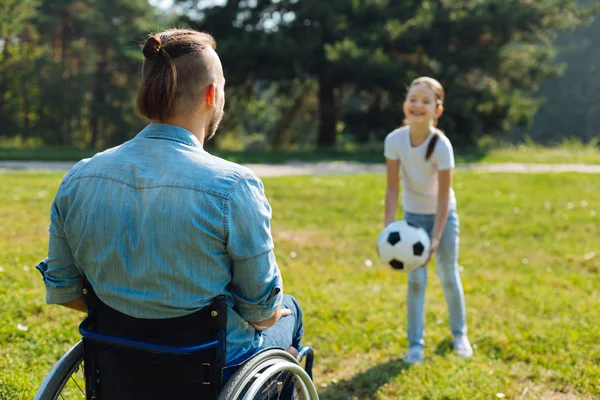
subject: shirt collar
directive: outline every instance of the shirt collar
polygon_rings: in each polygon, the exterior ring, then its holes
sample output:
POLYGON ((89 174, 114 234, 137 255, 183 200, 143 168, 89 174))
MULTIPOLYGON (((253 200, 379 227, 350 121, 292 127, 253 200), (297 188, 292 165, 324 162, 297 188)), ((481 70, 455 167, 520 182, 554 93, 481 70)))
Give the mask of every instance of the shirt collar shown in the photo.
POLYGON ((187 130, 178 126, 169 124, 159 123, 151 123, 139 133, 136 137, 143 138, 147 138, 169 140, 181 143, 189 146, 202 148, 202 145, 198 139, 194 134, 187 130))

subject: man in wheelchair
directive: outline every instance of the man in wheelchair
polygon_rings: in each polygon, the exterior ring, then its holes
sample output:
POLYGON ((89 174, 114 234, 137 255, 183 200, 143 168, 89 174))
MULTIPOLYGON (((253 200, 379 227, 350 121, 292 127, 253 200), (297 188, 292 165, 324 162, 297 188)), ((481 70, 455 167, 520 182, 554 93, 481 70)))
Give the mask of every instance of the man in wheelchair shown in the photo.
POLYGON ((214 40, 210 35, 191 30, 173 29, 150 35, 143 46, 143 79, 137 100, 138 112, 152 122, 130 141, 77 163, 63 178, 51 208, 48 257, 37 266, 46 286, 46 302, 90 313, 81 327, 84 350, 87 398, 117 399, 122 398, 208 398, 221 392, 222 374, 215 378, 215 369, 227 374, 228 366, 238 366, 266 348, 281 347, 298 359, 303 332, 301 308, 293 298, 283 294, 283 282, 275 259, 270 228, 271 210, 261 181, 249 169, 213 156, 203 149, 204 142, 214 135, 223 115, 225 96, 223 71, 214 40), (196 344, 212 341, 219 344, 210 351, 191 350, 196 344), (203 388, 211 386, 206 395, 198 397, 203 388))

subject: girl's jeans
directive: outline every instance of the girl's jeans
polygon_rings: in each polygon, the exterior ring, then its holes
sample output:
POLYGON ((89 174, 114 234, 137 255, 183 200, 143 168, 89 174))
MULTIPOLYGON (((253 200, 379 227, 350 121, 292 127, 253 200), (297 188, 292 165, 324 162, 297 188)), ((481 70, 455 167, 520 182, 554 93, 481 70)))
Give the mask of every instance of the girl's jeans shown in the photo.
MULTIPOLYGON (((464 294, 458 267, 459 231, 459 219, 455 210, 450 210, 446 224, 438 247, 435 253, 437 274, 442 286, 449 312, 451 332, 454 336, 467 334, 464 294)), ((424 347, 425 299, 425 290, 427 282, 427 266, 409 273, 408 279, 407 303, 408 313, 408 322, 407 335, 410 346, 419 346, 424 347)), ((405 220, 421 227, 431 236, 435 219, 435 214, 416 214, 405 212, 405 220)))

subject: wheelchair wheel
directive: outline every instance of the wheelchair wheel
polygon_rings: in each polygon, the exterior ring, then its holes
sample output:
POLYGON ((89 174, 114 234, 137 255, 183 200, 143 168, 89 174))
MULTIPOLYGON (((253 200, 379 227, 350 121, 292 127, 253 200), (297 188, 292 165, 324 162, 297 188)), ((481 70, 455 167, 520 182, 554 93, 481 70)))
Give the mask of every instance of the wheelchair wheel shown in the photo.
MULTIPOLYGON (((315 387, 311 379, 295 358, 285 351, 277 349, 271 349, 260 353, 246 362, 231 378, 223 388, 218 400, 268 400, 272 399, 287 400, 295 399, 302 400, 318 400, 318 395, 315 387)), ((83 343, 79 342, 63 355, 47 376, 33 400, 86 400, 85 377, 83 369, 83 343)))
POLYGON ((231 378, 223 388, 218 400, 268 400, 273 399, 288 400, 292 399, 307 400, 318 400, 318 395, 312 380, 294 357, 285 351, 277 349, 271 349, 260 353, 246 362, 231 378))
POLYGON ((85 389, 85 378, 83 368, 83 343, 80 341, 67 352, 61 358, 58 362, 52 369, 42 384, 35 397, 34 400, 54 400, 58 399, 71 400, 83 400, 86 398, 85 389))

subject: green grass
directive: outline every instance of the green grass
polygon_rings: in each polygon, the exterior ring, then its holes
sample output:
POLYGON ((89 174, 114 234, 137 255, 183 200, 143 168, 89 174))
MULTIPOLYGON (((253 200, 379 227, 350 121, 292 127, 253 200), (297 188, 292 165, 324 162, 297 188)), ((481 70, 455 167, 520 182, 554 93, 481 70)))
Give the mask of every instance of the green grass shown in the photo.
MULTIPOLYGON (((510 162, 559 164, 560 163, 589 164, 600 164, 600 148, 590 145, 581 145, 571 144, 567 142, 561 146, 553 147, 545 147, 532 144, 517 146, 507 146, 492 148, 456 149, 456 163, 463 163, 482 162, 487 163, 510 162)), ((292 161, 312 162, 317 161, 349 161, 371 163, 383 163, 382 148, 376 149, 371 148, 359 151, 342 150, 338 151, 326 151, 322 150, 314 151, 242 151, 210 150, 213 154, 238 163, 257 163, 280 164, 292 161)), ((100 150, 57 147, 37 147, 21 148, 0 146, 0 161, 76 161, 93 155, 100 150)))
MULTIPOLYGON (((380 175, 332 177, 294 177, 263 179, 274 210, 273 230, 278 261, 284 277, 286 291, 296 296, 305 309, 305 342, 316 349, 315 377, 322 399, 494 399, 499 392, 511 399, 593 399, 600 393, 600 248, 600 193, 595 175, 559 174, 493 174, 458 172, 455 183, 461 214, 461 258, 471 340, 476 346, 474 359, 462 360, 452 354, 446 306, 433 268, 430 272, 426 312, 427 334, 426 364, 410 367, 400 361, 406 347, 405 276, 378 262, 374 242, 381 227, 384 177, 380 175), (366 267, 365 260, 374 260, 374 266, 366 267)), ((0 313, 0 399, 30 399, 52 364, 78 339, 77 324, 81 315, 56 306, 45 306, 42 281, 34 266, 46 253, 49 206, 62 174, 0 173, 0 313)))
MULTIPOLYGON (((347 161, 370 162, 381 162, 383 157, 380 152, 374 152, 368 151, 360 152, 338 151, 284 151, 280 152, 268 151, 242 151, 210 150, 211 153, 234 162, 243 163, 257 163, 282 164, 291 161, 347 161)), ((90 157, 101 150, 54 147, 32 148, 4 148, 0 147, 0 161, 77 161, 83 158, 90 157)))
MULTIPOLYGON (((519 162, 526 163, 559 164, 587 164, 600 165, 600 148, 589 146, 573 147, 567 146, 553 147, 549 147, 526 145, 521 146, 514 146, 492 149, 481 160, 482 162, 493 163, 519 162)), ((462 156, 459 152, 458 160, 460 161, 462 156)))

